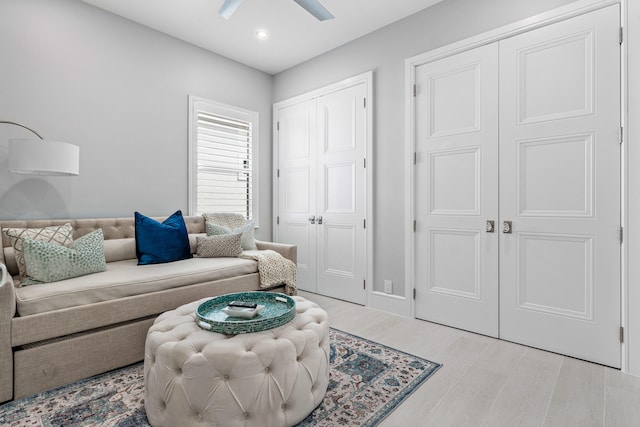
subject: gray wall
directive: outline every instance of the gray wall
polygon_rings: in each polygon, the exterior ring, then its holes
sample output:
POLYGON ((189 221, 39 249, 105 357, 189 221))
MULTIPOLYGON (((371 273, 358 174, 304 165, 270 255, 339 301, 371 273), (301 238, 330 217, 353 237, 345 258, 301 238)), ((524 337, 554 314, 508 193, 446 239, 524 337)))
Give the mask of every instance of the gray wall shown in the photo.
POLYGON ((373 184, 374 202, 374 290, 383 291, 383 279, 391 279, 394 283, 394 295, 404 295, 404 265, 404 236, 405 202, 404 191, 405 165, 404 62, 407 58, 569 3, 572 0, 446 0, 423 11, 274 76, 274 103, 370 70, 374 70, 374 180, 373 184))
POLYGON ((187 179, 188 94, 257 111, 260 116, 259 169, 260 201, 258 238, 271 238, 271 124, 272 76, 242 65, 75 0, 1 0, 0 6, 0 120, 11 120, 25 124, 48 138, 71 142, 80 146, 80 175, 76 177, 37 177, 13 174, 7 171, 8 138, 13 137, 32 137, 29 132, 16 127, 0 124, 0 215, 1 219, 131 216, 135 210, 154 216, 168 215, 181 208, 187 214, 187 179))

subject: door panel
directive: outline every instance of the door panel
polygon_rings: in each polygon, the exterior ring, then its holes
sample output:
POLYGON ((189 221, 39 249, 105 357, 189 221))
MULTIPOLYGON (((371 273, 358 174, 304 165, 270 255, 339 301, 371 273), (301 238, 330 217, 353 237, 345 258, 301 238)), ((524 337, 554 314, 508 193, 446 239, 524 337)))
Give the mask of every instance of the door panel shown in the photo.
MULTIPOLYGON (((593 87, 594 33, 588 29, 582 28, 579 34, 564 33, 552 39, 536 42, 518 50, 516 61, 519 71, 519 84, 517 89, 518 125, 553 120, 557 120, 589 114, 593 113, 593 87)), ((535 31, 523 36, 528 39, 535 31)), ((509 40, 503 43, 509 44, 514 40, 509 40)))
POLYGON ((366 89, 364 83, 319 97, 317 101, 318 121, 318 170, 317 181, 318 187, 317 212, 322 218, 322 224, 317 224, 319 236, 317 243, 317 267, 318 293, 361 304, 365 303, 365 293, 363 282, 366 275, 366 236, 364 226, 366 210, 366 177, 363 163, 366 155, 366 111, 364 103, 366 89))
POLYGON ((356 232, 355 227, 344 225, 338 225, 324 224, 323 231, 324 251, 322 255, 325 274, 344 277, 354 277, 357 272, 357 264, 354 245, 356 232))
POLYGON ((502 338, 616 367, 620 367, 620 239, 620 149, 618 134, 620 124, 619 9, 617 5, 500 41, 500 173, 501 177, 500 208, 501 220, 513 221, 512 234, 501 234, 500 283, 500 334, 502 338))
POLYGON ((416 276, 416 317, 492 336, 498 336, 498 249, 497 234, 485 232, 486 220, 498 220, 498 207, 497 98, 497 44, 492 44, 423 65, 416 69, 417 94, 416 99, 416 212, 417 227, 415 236, 416 276))
POLYGON ((518 215, 528 217, 545 216, 562 217, 592 217, 594 196, 594 154, 593 133, 586 134, 543 138, 521 141, 517 146, 518 156, 518 215))
POLYGON ((478 255, 480 251, 480 233, 476 230, 464 230, 458 229, 452 230, 432 229, 429 236, 430 248, 430 255, 429 259, 430 273, 428 280, 430 293, 469 299, 478 301, 481 299, 479 275, 480 268, 478 255), (452 252, 456 254, 455 261, 451 256, 452 252), (462 266, 467 268, 460 268, 462 266))
POLYGON ((430 183, 428 204, 429 214, 434 215, 480 215, 480 202, 481 192, 479 187, 482 181, 480 174, 481 170, 480 160, 481 150, 478 146, 465 149, 434 151, 427 154, 430 170, 429 183, 430 183))
POLYGON ((518 273, 516 294, 517 298, 517 307, 545 314, 554 314, 559 316, 594 321, 593 287, 594 283, 594 240, 591 236, 568 235, 558 235, 539 233, 528 233, 519 232, 517 245, 518 273), (560 288, 564 292, 557 292, 560 288))
POLYGON ((326 184, 326 193, 324 196, 325 216, 327 212, 334 213, 357 214, 357 209, 355 195, 356 195, 355 164, 352 160, 345 162, 340 162, 325 166, 324 173, 326 184))
POLYGON ((315 114, 315 104, 309 100, 283 108, 278 111, 279 129, 278 133, 280 178, 278 182, 279 190, 279 213, 280 221, 277 240, 297 245, 297 285, 299 289, 316 293, 316 229, 309 219, 316 215, 316 195, 315 190, 316 168, 315 132, 316 127, 315 114))
MULTIPOLYGON (((452 68, 430 75, 427 88, 431 95, 430 104, 431 119, 429 123, 429 137, 433 138, 470 132, 479 131, 481 127, 480 121, 482 112, 481 97, 479 84, 482 78, 486 78, 481 67, 477 62, 458 66, 458 63, 452 68)), ((451 61, 445 58, 444 63, 451 61)))

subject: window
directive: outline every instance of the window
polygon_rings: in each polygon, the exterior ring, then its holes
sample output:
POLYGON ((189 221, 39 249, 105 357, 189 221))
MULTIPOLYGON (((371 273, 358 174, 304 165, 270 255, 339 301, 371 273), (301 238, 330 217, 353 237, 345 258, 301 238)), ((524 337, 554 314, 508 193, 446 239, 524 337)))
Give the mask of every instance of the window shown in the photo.
POLYGON ((207 212, 228 212, 241 214, 248 219, 256 219, 256 202, 254 185, 256 149, 255 138, 258 133, 258 113, 189 96, 189 176, 190 214, 197 215, 207 212))

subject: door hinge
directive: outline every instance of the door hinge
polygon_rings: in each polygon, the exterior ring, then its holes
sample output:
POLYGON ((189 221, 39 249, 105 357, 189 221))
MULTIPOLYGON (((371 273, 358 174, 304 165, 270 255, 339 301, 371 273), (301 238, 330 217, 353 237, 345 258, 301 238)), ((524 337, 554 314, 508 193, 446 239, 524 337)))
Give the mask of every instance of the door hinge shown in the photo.
POLYGON ((276 222, 278 226, 279 224, 279 216, 277 216, 277 221, 276 222))
POLYGON ((413 160, 413 164, 416 165, 417 163, 417 152, 414 152, 413 160))
POLYGON ((366 104, 366 96, 363 100, 363 106, 366 110, 367 105, 366 104))
POLYGON ((623 228, 621 225, 620 230, 620 235, 619 237, 621 245, 623 242, 623 228))
POLYGON ((280 176, 280 171, 281 170, 277 169, 277 178, 281 177, 280 176))
POLYGON ((363 289, 366 289, 366 280, 363 280, 363 289))
POLYGON ((619 131, 619 143, 622 144, 623 142, 624 129, 623 126, 620 126, 619 131))
POLYGON ((363 161, 363 166, 366 170, 366 158, 364 158, 363 161))
POLYGON ((619 32, 619 44, 622 45, 623 41, 623 27, 620 27, 619 32))
POLYGON ((415 84, 413 84, 413 96, 416 97, 417 95, 417 85, 415 84))
POLYGON ((277 121, 277 127, 276 125, 278 132, 279 130, 279 121, 277 121))
POLYGON ((416 232, 417 228, 417 222, 415 219, 413 222, 413 232, 416 232))
POLYGON ((622 327, 620 327, 620 342, 623 343, 624 341, 624 328, 622 327))
POLYGON ((416 297, 416 288, 414 288, 413 291, 413 298, 415 301, 416 297))
POLYGON ((366 228, 366 219, 363 219, 363 228, 367 229, 366 228))

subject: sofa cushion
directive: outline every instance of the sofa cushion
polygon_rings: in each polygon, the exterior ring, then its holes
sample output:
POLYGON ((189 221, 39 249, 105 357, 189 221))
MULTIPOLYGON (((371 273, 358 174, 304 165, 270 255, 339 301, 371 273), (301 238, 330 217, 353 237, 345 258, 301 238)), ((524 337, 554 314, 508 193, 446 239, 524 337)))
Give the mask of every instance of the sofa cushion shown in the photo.
POLYGON ((20 317, 65 308, 111 300, 129 296, 140 295, 185 286, 256 273, 258 265, 255 261, 237 258, 193 258, 172 263, 165 263, 139 266, 136 259, 107 263, 107 271, 55 282, 42 286, 27 286, 16 289, 17 309, 20 317))
POLYGON ((135 211, 135 227, 136 253, 138 260, 138 264, 142 265, 171 262, 190 258, 192 257, 187 229, 181 211, 178 210, 164 221, 162 223, 139 213, 135 211))
POLYGON ((26 276, 26 269, 23 254, 23 239, 27 238, 41 241, 50 242, 65 246, 69 246, 73 241, 72 235, 73 229, 70 223, 66 223, 62 225, 49 226, 34 228, 4 228, 3 233, 10 239, 18 269, 19 280, 26 276))
MULTIPOLYGON (((112 262, 130 259, 136 259, 136 249, 135 238, 116 238, 118 239, 105 240, 104 243, 105 256, 107 263, 112 262)), ((188 236, 191 254, 196 253, 197 249, 197 243, 196 238, 199 236, 204 236, 207 234, 201 233, 199 234, 190 234, 188 236)), ((5 253, 12 249, 10 248, 6 248, 5 253)))
POLYGON ((136 259, 135 238, 123 238, 119 239, 105 240, 104 243, 105 258, 107 263, 131 259, 136 259))
POLYGON ((38 283, 48 283, 107 270, 104 252, 104 241, 102 229, 98 229, 76 240, 68 247, 53 243, 24 238, 23 245, 23 253, 28 276, 23 280, 23 285, 38 283))
POLYGON ((241 238, 241 234, 229 234, 227 235, 201 236, 197 236, 197 255, 200 257, 237 257, 242 253, 241 238))

